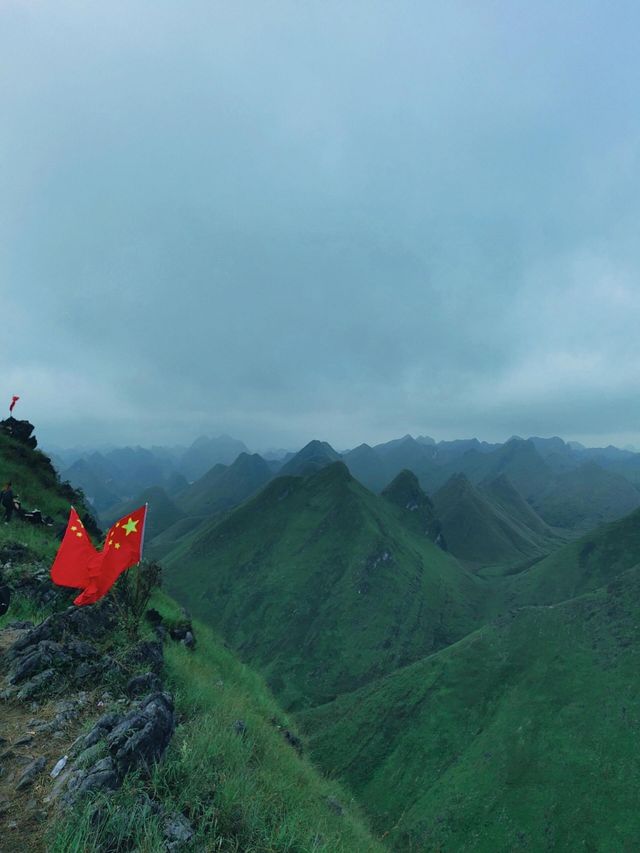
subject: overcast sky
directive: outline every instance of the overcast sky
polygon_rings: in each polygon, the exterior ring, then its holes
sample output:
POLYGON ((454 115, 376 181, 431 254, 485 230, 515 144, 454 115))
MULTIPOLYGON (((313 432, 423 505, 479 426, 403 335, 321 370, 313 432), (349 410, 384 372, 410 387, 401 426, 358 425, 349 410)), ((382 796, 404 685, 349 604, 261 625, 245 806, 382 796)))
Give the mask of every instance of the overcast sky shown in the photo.
POLYGON ((640 4, 636 1, 526 2, 330 1, 68 0, 0 0, 0 314, 3 329, 0 394, 22 396, 14 414, 33 420, 44 444, 189 442, 200 433, 230 432, 253 447, 298 446, 317 436, 340 448, 411 433, 504 440, 512 434, 559 435, 592 443, 640 444, 640 4))

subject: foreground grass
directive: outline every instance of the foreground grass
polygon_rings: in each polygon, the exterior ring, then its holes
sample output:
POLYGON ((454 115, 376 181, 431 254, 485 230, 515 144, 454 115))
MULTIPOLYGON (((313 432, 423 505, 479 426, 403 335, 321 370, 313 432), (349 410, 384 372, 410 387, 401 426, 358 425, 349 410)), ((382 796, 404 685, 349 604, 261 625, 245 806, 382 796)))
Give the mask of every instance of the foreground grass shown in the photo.
MULTIPOLYGON (((101 821, 92 820, 92 804, 58 824, 47 848, 52 853, 75 853, 105 850, 161 851, 163 819, 154 813, 147 797, 159 801, 167 812, 180 812, 188 817, 197 833, 188 848, 194 851, 230 851, 246 853, 307 853, 346 853, 384 850, 368 833, 357 807, 339 785, 322 779, 307 759, 298 755, 282 736, 288 722, 258 675, 239 663, 205 627, 197 625, 197 651, 192 652, 172 641, 165 646, 165 676, 167 687, 174 693, 179 724, 167 754, 150 779, 132 778, 117 795, 101 800, 101 821), (235 725, 240 719, 247 730, 239 735, 235 725)), ((170 620, 181 616, 177 607, 168 597, 157 595, 154 605, 170 620)))

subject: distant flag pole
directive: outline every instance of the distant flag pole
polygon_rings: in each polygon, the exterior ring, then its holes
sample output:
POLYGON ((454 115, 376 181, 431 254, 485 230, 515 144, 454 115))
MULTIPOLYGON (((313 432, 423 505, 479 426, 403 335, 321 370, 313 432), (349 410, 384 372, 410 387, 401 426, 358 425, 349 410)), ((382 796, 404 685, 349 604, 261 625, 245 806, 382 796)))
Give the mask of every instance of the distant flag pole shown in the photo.
POLYGON ((12 398, 9 408, 10 415, 12 413, 14 408, 15 404, 20 398, 19 396, 13 395, 12 398))

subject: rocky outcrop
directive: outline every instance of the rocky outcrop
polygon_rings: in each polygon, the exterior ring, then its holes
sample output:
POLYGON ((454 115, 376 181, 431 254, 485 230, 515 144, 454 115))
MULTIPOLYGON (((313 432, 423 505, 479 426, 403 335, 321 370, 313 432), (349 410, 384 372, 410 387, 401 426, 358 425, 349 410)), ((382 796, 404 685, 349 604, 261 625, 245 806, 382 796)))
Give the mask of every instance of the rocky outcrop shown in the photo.
POLYGON ((170 742, 175 726, 174 704, 171 694, 164 692, 157 692, 149 695, 134 709, 123 715, 107 714, 99 719, 89 733, 81 738, 74 746, 75 761, 61 773, 51 795, 64 806, 73 806, 87 792, 116 790, 122 783, 127 773, 136 770, 148 775, 154 763, 160 760, 170 742))
MULTIPOLYGON (((120 666, 108 655, 102 653, 92 644, 80 637, 90 637, 97 641, 113 628, 114 620, 113 608, 108 603, 90 608, 71 608, 51 615, 17 639, 6 652, 6 658, 9 664, 6 680, 8 687, 0 692, 0 697, 5 699, 15 695, 20 699, 31 698, 46 689, 51 690, 58 684, 85 686, 99 679, 106 671, 116 669, 120 666)), ((163 657, 160 648, 160 662, 163 657)))

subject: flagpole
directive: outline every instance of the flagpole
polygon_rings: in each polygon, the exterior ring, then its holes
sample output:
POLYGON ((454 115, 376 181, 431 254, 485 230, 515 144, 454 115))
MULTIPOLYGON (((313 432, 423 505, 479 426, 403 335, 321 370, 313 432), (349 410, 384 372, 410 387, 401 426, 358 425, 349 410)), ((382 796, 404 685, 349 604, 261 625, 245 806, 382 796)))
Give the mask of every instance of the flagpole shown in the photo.
POLYGON ((148 508, 148 502, 145 502, 145 511, 143 520, 143 524, 141 536, 140 551, 140 561, 142 561, 142 556, 143 552, 145 531, 146 527, 146 523, 148 508))

